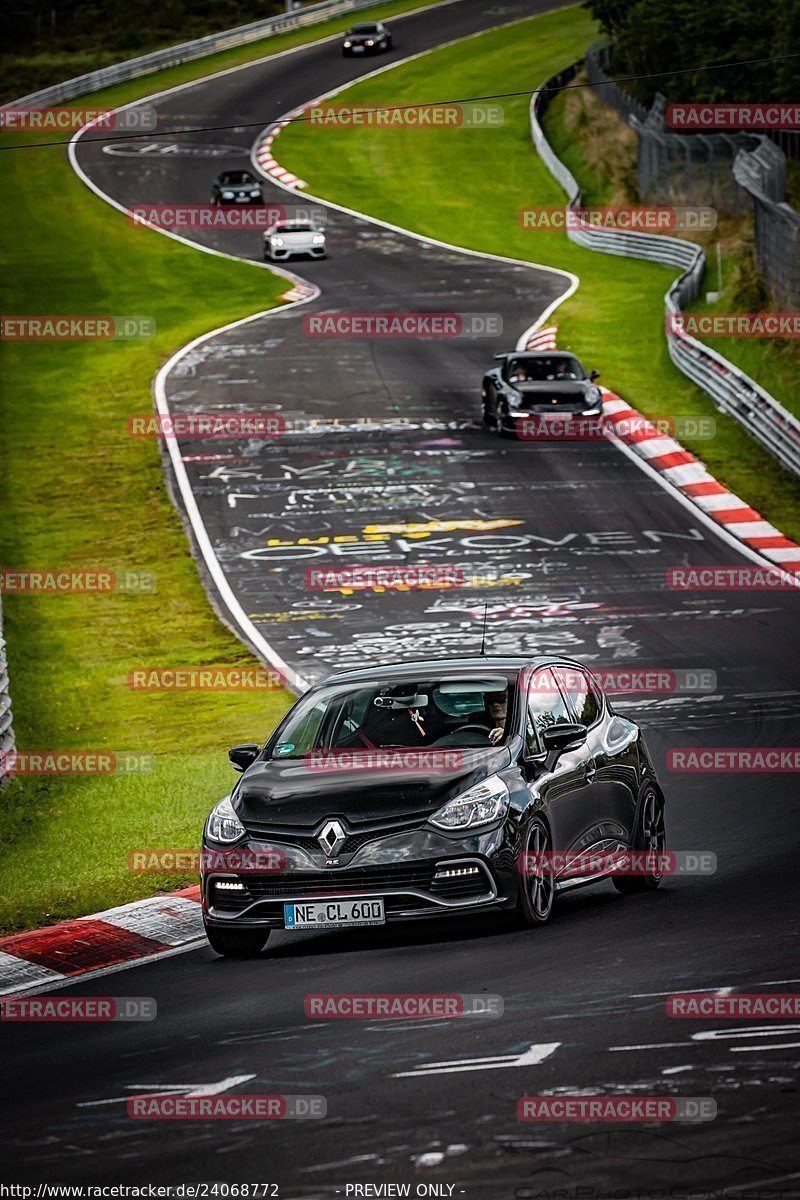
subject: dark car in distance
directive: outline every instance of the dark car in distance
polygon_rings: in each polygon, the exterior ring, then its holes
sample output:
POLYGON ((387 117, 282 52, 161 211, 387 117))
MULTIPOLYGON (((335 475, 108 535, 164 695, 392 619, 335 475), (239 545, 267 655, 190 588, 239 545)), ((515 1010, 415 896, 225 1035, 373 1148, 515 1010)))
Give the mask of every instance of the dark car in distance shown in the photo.
POLYGON ((210 814, 204 829, 201 874, 203 917, 209 942, 216 953, 240 958, 260 952, 272 930, 339 929, 494 910, 510 911, 525 926, 539 926, 549 919, 557 893, 610 877, 622 893, 657 887, 664 846, 664 798, 640 728, 614 710, 588 669, 566 657, 480 657, 420 661, 346 671, 327 677, 299 699, 264 745, 245 744, 228 751, 242 778, 210 814), (612 869, 631 849, 649 852, 638 875, 612 869), (584 855, 601 855, 602 870, 584 868, 584 855))
POLYGON ((393 44, 392 34, 383 22, 374 23, 361 23, 354 26, 351 30, 347 31, 342 42, 342 52, 344 56, 367 54, 372 54, 390 50, 393 44))
POLYGON ((222 171, 215 180, 212 186, 212 204, 261 204, 263 200, 261 183, 250 171, 242 169, 222 171))
POLYGON ((535 417, 600 417, 602 413, 602 393, 594 382, 599 376, 598 370, 587 373, 575 355, 561 351, 516 351, 495 356, 499 364, 484 375, 481 393, 483 422, 501 434, 514 435, 519 419, 535 417))

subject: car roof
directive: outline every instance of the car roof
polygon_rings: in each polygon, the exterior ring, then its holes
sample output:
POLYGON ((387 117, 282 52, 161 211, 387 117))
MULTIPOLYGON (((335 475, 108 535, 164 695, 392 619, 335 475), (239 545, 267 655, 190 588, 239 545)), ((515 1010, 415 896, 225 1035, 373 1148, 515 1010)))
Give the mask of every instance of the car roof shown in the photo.
POLYGON ((574 352, 565 350, 553 350, 549 351, 511 351, 499 357, 519 359, 539 359, 557 357, 577 358, 578 357, 574 352))
POLYGON ((400 678, 412 678, 421 674, 435 673, 469 674, 498 672, 512 679, 525 667, 536 668, 553 662, 587 668, 583 664, 559 655, 551 655, 511 656, 478 655, 466 657, 435 658, 382 664, 374 666, 334 672, 319 681, 315 687, 334 682, 341 683, 365 681, 372 683, 393 682, 400 678))

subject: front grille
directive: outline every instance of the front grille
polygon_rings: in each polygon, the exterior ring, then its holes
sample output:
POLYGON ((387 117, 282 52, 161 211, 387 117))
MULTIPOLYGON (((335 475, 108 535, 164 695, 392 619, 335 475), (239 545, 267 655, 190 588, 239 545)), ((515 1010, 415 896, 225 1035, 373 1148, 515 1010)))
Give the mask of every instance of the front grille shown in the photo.
POLYGON ((283 895, 304 897, 315 894, 355 893, 413 888, 424 890, 430 889, 435 867, 434 863, 408 868, 387 868, 383 866, 352 871, 342 870, 303 873, 289 872, 279 876, 250 877, 245 881, 248 891, 255 898, 283 895))

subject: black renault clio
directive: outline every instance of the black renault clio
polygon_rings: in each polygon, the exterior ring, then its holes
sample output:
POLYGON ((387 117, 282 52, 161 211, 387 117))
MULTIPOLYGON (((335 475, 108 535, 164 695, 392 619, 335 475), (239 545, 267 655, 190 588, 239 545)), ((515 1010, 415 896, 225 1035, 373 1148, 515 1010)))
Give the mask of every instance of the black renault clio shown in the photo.
POLYGON ((535 927, 548 921, 557 893, 610 877, 620 892, 649 890, 660 882, 665 844, 664 797, 639 727, 613 709, 588 669, 563 657, 481 657, 409 662, 330 675, 300 698, 263 746, 248 743, 229 750, 230 761, 243 777, 209 815, 204 831, 201 875, 204 922, 210 945, 221 955, 241 957, 259 953, 273 930, 344 929, 489 909, 514 911, 522 924, 535 927), (632 851, 639 851, 644 868, 628 871, 632 851))

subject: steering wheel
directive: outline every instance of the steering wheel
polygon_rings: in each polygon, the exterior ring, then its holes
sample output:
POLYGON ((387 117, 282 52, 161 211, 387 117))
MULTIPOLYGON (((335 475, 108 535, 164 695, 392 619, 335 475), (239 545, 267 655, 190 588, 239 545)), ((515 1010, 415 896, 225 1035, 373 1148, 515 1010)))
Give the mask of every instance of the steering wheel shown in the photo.
POLYGON ((482 734, 486 737, 487 741, 491 744, 489 737, 489 728, 483 725, 472 723, 463 726, 445 735, 431 745, 436 747, 453 744, 458 745, 458 742, 453 743, 451 739, 456 738, 460 738, 462 734, 470 732, 477 732, 482 734))

